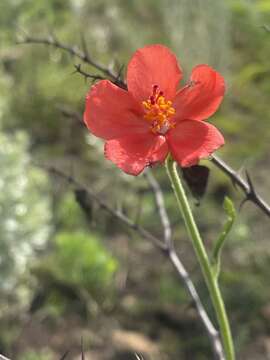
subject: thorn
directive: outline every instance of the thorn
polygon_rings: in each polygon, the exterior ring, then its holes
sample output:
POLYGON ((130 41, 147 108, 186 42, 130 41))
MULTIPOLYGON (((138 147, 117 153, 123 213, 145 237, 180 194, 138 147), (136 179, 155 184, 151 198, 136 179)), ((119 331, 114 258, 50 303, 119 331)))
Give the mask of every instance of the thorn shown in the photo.
POLYGON ((84 76, 85 81, 86 83, 87 79, 91 79, 93 84, 95 81, 104 79, 105 78, 98 74, 92 74, 88 73, 82 69, 81 64, 74 64, 75 69, 73 73, 72 71, 72 74, 78 73, 84 76))
POLYGON ((250 176, 247 170, 246 169, 245 173, 248 185, 249 185, 249 192, 248 196, 255 195, 256 197, 256 192, 252 181, 250 176))
POLYGON ((89 59, 89 57, 90 59, 88 50, 84 35, 83 33, 80 34, 81 42, 82 49, 84 56, 85 59, 89 59))
POLYGON ((240 212, 246 202, 250 200, 247 195, 241 202, 239 206, 239 212, 240 212))
POLYGON ((70 74, 73 75, 80 72, 81 70, 81 64, 74 64, 74 66, 75 70, 70 74))
POLYGON ((81 360, 85 360, 84 350, 83 341, 83 337, 81 337, 81 360))
POLYGON ((122 64, 119 69, 116 77, 117 81, 121 79, 123 70, 125 65, 123 64, 122 64))
POLYGON ((77 73, 78 73, 84 76, 85 83, 87 82, 87 78, 91 76, 87 74, 82 71, 81 66, 81 64, 74 64, 75 70, 70 74, 73 75, 77 73))

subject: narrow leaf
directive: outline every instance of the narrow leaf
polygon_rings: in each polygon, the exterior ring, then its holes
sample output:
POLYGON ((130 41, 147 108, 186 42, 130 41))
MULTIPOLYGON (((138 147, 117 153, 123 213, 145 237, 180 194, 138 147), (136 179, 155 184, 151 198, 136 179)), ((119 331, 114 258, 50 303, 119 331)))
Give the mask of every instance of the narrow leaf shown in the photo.
POLYGON ((216 276, 217 279, 218 277, 220 272, 221 254, 223 246, 228 235, 232 227, 235 220, 236 215, 236 211, 233 203, 229 197, 225 197, 223 204, 223 207, 226 213, 227 217, 226 223, 224 225, 223 229, 216 242, 215 243, 212 255, 212 264, 214 272, 216 276))

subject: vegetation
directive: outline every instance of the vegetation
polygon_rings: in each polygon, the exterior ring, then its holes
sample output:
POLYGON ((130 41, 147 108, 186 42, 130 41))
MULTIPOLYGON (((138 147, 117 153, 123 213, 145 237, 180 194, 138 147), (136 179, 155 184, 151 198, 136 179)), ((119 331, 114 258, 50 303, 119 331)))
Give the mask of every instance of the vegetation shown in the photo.
MULTIPOLYGON (((0 352, 14 359, 27 360, 60 358, 68 349, 71 358, 80 352, 82 338, 88 359, 134 359, 135 352, 144 354, 145 359, 208 359, 212 356, 210 346, 188 295, 175 276, 172 267, 157 250, 94 202, 83 203, 78 188, 51 169, 58 169, 76 179, 104 201, 141 224, 158 237, 162 237, 162 228, 157 213, 154 198, 146 178, 126 176, 103 158, 103 143, 88 134, 79 122, 84 106, 84 97, 91 83, 73 70, 80 61, 63 50, 40 44, 15 44, 27 35, 43 38, 54 35, 63 43, 87 48, 93 59, 118 71, 125 65, 135 49, 148 43, 162 43, 172 48, 180 58, 186 78, 194 65, 206 62, 224 75, 227 83, 227 95, 220 110, 211 121, 224 133, 227 144, 218 154, 236 169, 247 168, 260 194, 270 201, 268 190, 269 178, 270 108, 268 99, 270 91, 270 6, 268 0, 241 1, 187 0, 108 1, 100 0, 2 0, 0 6, 1 47, 0 52, 0 175, 0 352)), ((270 228, 269 219, 250 202, 241 205, 243 197, 225 175, 208 161, 203 161, 211 170, 207 192, 198 206, 195 198, 193 210, 209 250, 227 219, 221 208, 225 197, 229 195, 236 207, 236 220, 223 248, 220 282, 227 306, 239 359, 265 359, 269 357, 269 275, 270 252, 268 235, 270 228)), ((211 316, 211 306, 182 223, 179 218, 164 168, 158 167, 152 169, 163 190, 179 255, 190 273, 211 316)), ((83 70, 96 74, 92 66, 82 65, 83 70)))

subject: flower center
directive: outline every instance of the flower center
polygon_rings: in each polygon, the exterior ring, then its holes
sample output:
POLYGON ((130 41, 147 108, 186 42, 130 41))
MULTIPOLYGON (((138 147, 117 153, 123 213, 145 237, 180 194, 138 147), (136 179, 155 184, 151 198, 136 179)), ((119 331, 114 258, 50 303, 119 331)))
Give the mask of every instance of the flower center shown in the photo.
POLYGON ((148 100, 142 102, 143 108, 144 106, 145 112, 144 119, 151 123, 151 128, 152 132, 164 135, 170 128, 174 126, 174 124, 171 118, 175 113, 175 109, 172 106, 172 101, 167 101, 160 90, 158 85, 153 85, 152 93, 148 100))

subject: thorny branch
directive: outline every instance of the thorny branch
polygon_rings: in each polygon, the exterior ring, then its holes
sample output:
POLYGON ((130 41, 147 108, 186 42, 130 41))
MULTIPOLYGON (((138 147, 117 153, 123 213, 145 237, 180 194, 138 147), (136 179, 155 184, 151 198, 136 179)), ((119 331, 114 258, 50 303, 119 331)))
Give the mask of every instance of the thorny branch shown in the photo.
POLYGON ((201 300, 189 275, 184 266, 181 262, 173 247, 171 228, 168 216, 165 207, 162 191, 158 183, 152 174, 148 172, 147 177, 155 196, 158 209, 164 229, 164 241, 162 241, 154 235, 133 221, 121 212, 111 207, 87 187, 82 184, 73 177, 66 174, 57 168, 50 166, 42 166, 48 171, 64 179, 73 186, 77 201, 85 212, 88 217, 89 214, 88 207, 90 200, 94 200, 100 207, 112 216, 132 229, 137 232, 140 236, 149 241, 160 250, 170 260, 181 280, 184 284, 194 303, 198 312, 200 318, 211 342, 214 354, 217 360, 225 360, 222 347, 217 330, 214 327, 205 310, 201 300))
POLYGON ((164 198, 162 190, 158 182, 153 175, 151 170, 149 168, 145 174, 151 188, 154 194, 157 208, 159 213, 160 218, 163 229, 164 237, 164 242, 168 248, 166 253, 179 276, 181 280, 181 284, 183 282, 195 305, 200 318, 208 335, 211 342, 212 348, 216 359, 225 360, 223 350, 218 331, 214 327, 205 310, 201 300, 197 291, 191 279, 189 274, 181 261, 174 248, 174 245, 172 237, 172 231, 170 222, 169 217, 166 210, 164 198))
MULTIPOLYGON (((124 83, 121 79, 121 68, 118 74, 114 72, 107 67, 97 62, 91 57, 87 48, 84 39, 82 42, 82 50, 77 46, 71 46, 63 43, 59 41, 57 37, 53 35, 46 37, 41 37, 41 38, 24 35, 21 39, 16 42, 19 44, 40 44, 54 47, 63 50, 68 53, 72 56, 77 58, 101 72, 104 75, 99 77, 102 79, 109 78, 116 84, 122 87, 126 85, 124 83)), ((83 76, 92 77, 90 73, 85 73, 83 76)))
POLYGON ((248 171, 245 172, 247 181, 243 180, 241 176, 229 166, 225 162, 215 155, 212 155, 212 162, 220 169, 231 179, 232 183, 239 187, 244 193, 246 198, 242 201, 242 205, 247 201, 251 201, 265 213, 270 218, 270 207, 262 197, 258 195, 254 185, 248 172, 248 171))
MULTIPOLYGON (((24 44, 38 44, 49 45, 63 50, 86 63, 102 73, 104 76, 90 74, 81 69, 81 65, 75 65, 76 71, 82 74, 86 78, 90 78, 93 80, 103 79, 107 77, 113 81, 117 85, 123 88, 126 88, 126 83, 121 79, 122 67, 119 71, 118 74, 114 72, 97 62, 93 60, 88 51, 84 38, 82 38, 82 50, 75 46, 69 46, 59 41, 55 36, 51 36, 42 38, 31 37, 27 35, 17 43, 24 44)), ((213 164, 226 174, 231 180, 235 184, 244 192, 245 196, 242 204, 247 201, 251 201, 269 217, 270 217, 270 206, 262 197, 258 195, 253 183, 248 172, 246 174, 247 181, 243 180, 241 176, 223 161, 218 157, 214 155, 212 159, 213 164)))

